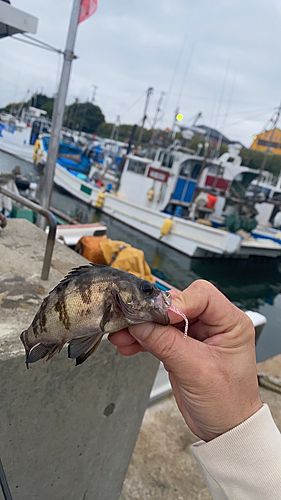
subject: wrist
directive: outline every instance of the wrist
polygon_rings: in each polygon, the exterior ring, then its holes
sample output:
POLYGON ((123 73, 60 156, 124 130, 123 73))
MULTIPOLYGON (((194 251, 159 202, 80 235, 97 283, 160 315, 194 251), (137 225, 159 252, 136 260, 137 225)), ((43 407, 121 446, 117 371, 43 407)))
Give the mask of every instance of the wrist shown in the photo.
POLYGON ((263 404, 259 396, 253 402, 253 403, 245 408, 238 408, 238 413, 231 415, 231 418, 227 419, 226 417, 222 425, 213 430, 209 429, 200 429, 200 434, 198 437, 204 441, 207 442, 211 441, 216 438, 224 434, 237 427, 250 418, 262 408, 263 404))

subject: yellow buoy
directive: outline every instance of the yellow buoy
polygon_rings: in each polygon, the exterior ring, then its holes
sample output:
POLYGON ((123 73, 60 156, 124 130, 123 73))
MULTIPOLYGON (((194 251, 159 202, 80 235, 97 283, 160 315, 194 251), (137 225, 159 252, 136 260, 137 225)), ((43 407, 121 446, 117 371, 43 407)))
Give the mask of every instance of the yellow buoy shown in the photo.
POLYGON ((95 206, 97 207, 95 208, 102 209, 103 205, 104 205, 105 197, 105 193, 101 192, 98 195, 95 206))
POLYGON ((148 189, 147 193, 147 197, 149 201, 153 201, 154 195, 154 188, 152 187, 148 189))
POLYGON ((33 155, 33 162, 35 163, 37 160, 38 153, 41 147, 41 142, 38 138, 35 142, 34 146, 33 155))
POLYGON ((173 222, 171 218, 167 219, 166 219, 163 224, 161 230, 161 238, 166 235, 170 233, 172 228, 173 222))

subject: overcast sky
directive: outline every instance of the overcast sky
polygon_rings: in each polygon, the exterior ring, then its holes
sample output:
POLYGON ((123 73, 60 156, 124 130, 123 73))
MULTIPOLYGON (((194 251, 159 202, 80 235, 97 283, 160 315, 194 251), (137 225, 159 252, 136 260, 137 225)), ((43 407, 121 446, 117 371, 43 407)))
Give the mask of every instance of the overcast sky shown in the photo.
MULTIPOLYGON (((73 64, 67 102, 73 102, 77 96, 82 102, 91 98, 94 84, 98 86, 95 103, 101 107, 107 121, 114 121, 119 114, 123 123, 140 123, 145 101, 145 91, 150 86, 155 89, 147 112, 152 123, 161 91, 165 91, 163 127, 171 126, 177 104, 184 117, 184 124, 190 124, 194 116, 200 111, 204 114, 200 123, 218 128, 232 140, 238 140, 250 147, 253 135, 260 132, 271 118, 281 99, 281 0, 99 0, 98 9, 94 15, 79 25, 75 52, 79 58, 73 64)), ((61 61, 58 55, 7 38, 0 40, 0 106, 23 99, 28 91, 42 91, 50 96, 56 92, 61 61)), ((12 5, 38 17, 39 21, 36 37, 58 48, 64 49, 72 4, 72 0, 11 0, 12 5)))

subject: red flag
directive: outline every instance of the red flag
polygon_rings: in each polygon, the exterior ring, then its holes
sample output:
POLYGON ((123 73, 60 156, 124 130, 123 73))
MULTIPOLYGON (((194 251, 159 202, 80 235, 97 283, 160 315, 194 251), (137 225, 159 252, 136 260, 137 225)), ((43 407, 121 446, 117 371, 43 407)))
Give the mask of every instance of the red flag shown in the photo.
POLYGON ((98 0, 81 0, 81 7, 80 12, 79 23, 80 23, 87 19, 92 15, 94 14, 97 9, 98 5, 98 0))

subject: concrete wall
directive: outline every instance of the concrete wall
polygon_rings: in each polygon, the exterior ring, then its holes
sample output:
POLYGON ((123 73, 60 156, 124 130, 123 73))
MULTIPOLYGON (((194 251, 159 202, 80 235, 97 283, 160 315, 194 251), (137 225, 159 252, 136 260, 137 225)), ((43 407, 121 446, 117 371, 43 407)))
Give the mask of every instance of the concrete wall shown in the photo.
POLYGON ((60 244, 56 245, 49 282, 41 282, 40 277, 45 238, 42 231, 26 221, 10 221, 7 227, 0 234, 0 455, 14 500, 118 500, 140 427, 158 365, 158 361, 148 354, 141 353, 131 358, 121 356, 105 338, 94 355, 77 368, 74 360, 68 359, 66 349, 49 361, 39 361, 26 370, 24 352, 19 337, 20 332, 29 325, 44 296, 61 278, 66 271, 77 265, 85 264, 86 260, 60 244))
POLYGON ((14 500, 109 500, 118 499, 138 434, 144 412, 146 408, 152 383, 158 366, 157 362, 149 354, 140 354, 133 358, 123 358, 106 339, 101 344, 97 352, 82 365, 75 368, 75 361, 67 359, 67 349, 48 362, 43 361, 33 365, 28 371, 25 367, 24 356, 14 357, 0 363, 1 384, 0 389, 1 457, 14 500))

